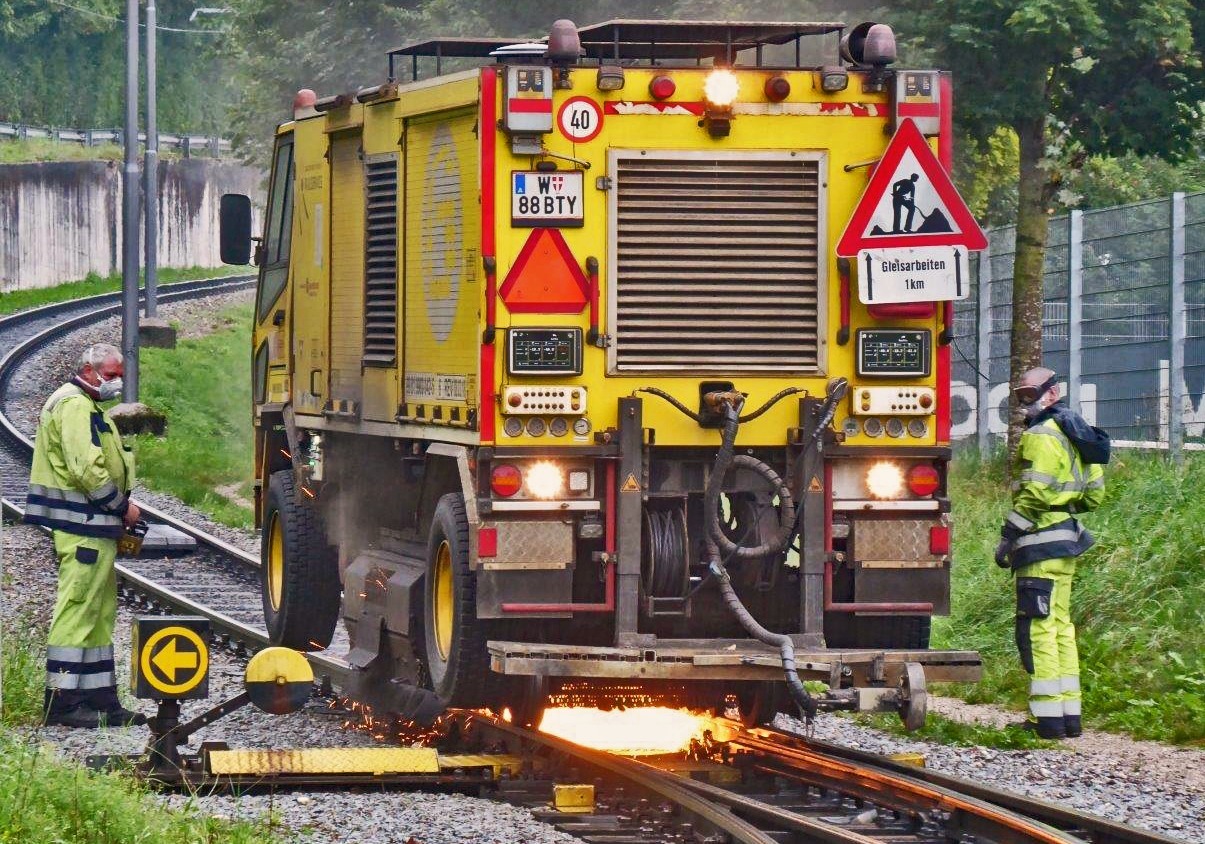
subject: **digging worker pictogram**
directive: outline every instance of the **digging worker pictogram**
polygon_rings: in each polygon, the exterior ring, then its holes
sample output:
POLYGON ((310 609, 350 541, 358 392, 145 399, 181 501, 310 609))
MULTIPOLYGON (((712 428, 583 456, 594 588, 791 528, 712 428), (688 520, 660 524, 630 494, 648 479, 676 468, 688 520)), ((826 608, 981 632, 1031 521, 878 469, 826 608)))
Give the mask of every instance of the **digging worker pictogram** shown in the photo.
POLYGON ((1056 374, 1046 367, 1027 370, 1014 390, 1029 425, 1022 435, 1013 467, 1012 509, 1005 519, 995 557, 997 564, 1013 570, 1016 590, 1016 640, 1022 663, 1030 678, 1029 708, 1034 720, 1023 725, 1044 738, 1076 737, 1081 734, 1081 694, 1075 629, 1070 616, 1070 599, 1077 558, 1095 544, 1091 534, 1076 520, 1076 514, 1096 509, 1104 497, 1103 464, 1108 462, 1110 447, 1109 434, 1092 426, 1060 401, 1056 374))
POLYGON ((25 520, 51 529, 59 564, 58 591, 48 639, 44 719, 46 724, 85 728, 144 724, 145 716, 122 708, 117 695, 112 637, 116 618, 116 584, 114 566, 118 538, 141 517, 139 507, 128 496, 134 482, 134 455, 124 447, 111 417, 100 405, 121 395, 123 367, 121 352, 110 344, 97 344, 85 349, 78 360, 74 377, 51 395, 42 409, 36 437, 25 520))
POLYGON ((911 232, 916 210, 916 184, 919 174, 912 174, 910 177, 898 180, 892 184, 893 222, 893 233, 911 232), (900 221, 901 213, 906 210, 907 214, 901 230, 900 221))

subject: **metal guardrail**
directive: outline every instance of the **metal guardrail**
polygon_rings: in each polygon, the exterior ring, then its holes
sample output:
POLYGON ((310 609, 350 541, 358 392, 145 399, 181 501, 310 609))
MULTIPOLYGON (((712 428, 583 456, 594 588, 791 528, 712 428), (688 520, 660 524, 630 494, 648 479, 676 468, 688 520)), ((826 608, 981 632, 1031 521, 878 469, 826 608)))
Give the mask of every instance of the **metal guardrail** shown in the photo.
MULTIPOLYGON (((75 143, 87 147, 109 144, 120 146, 124 144, 124 132, 120 129, 96 129, 84 130, 65 128, 39 127, 16 123, 0 122, 0 140, 22 140, 37 139, 68 143, 75 143)), ((199 154, 204 154, 217 158, 232 151, 231 140, 212 135, 158 133, 159 148, 177 150, 186 158, 199 154)), ((138 136, 140 142, 145 143, 147 134, 140 132, 138 136)))

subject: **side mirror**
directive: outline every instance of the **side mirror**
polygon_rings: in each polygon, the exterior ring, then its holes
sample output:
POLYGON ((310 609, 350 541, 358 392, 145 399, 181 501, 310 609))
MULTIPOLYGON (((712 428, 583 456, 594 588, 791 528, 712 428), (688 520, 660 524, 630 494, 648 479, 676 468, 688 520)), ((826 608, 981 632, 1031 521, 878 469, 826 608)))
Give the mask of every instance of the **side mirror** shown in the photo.
POLYGON ((250 264, 251 254, 252 209, 249 197, 239 194, 224 194, 220 200, 220 258, 224 264, 245 265, 250 264))

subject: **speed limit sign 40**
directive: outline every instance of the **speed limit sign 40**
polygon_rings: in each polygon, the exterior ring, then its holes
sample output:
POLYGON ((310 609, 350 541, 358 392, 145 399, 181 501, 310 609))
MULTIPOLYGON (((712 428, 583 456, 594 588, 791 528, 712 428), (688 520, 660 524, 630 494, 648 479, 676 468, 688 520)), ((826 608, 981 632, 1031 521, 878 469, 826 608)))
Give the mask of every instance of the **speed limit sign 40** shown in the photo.
POLYGON ((558 126, 562 134, 575 143, 590 141, 598 135, 602 128, 603 116, 602 110, 598 103, 587 97, 575 96, 565 101, 558 112, 558 126))

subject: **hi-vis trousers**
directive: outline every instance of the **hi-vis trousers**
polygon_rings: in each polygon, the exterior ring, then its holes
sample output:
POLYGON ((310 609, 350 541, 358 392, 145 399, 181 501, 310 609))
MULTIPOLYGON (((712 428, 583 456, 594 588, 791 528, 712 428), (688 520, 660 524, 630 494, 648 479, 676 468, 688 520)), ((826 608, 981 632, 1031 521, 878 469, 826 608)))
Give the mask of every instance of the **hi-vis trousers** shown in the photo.
POLYGON ((49 711, 66 712, 84 704, 101 712, 116 708, 118 703, 114 665, 113 634, 116 618, 115 539, 90 537, 54 530, 53 539, 59 562, 58 591, 48 639, 47 656, 46 706, 49 711))
POLYGON ((1017 596, 1016 625, 1016 640, 1022 663, 1031 678, 1029 700, 1031 714, 1041 722, 1045 719, 1060 720, 1065 716, 1081 716, 1081 706, 1078 655, 1074 627, 1070 615, 1070 597, 1076 565, 1074 558, 1055 558, 1020 567, 1015 571, 1017 596))

